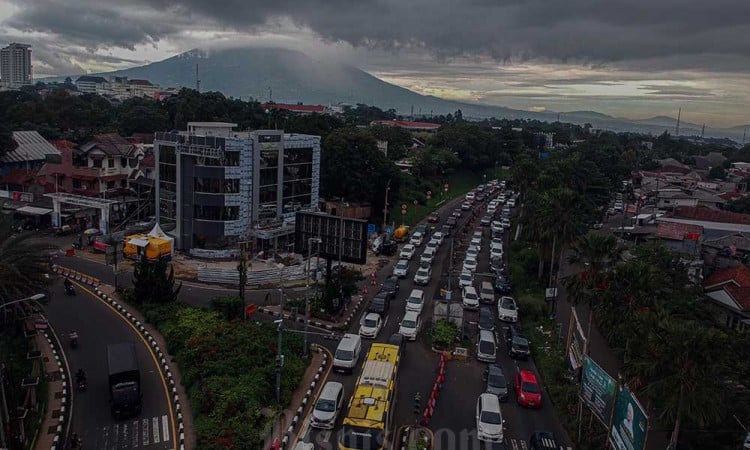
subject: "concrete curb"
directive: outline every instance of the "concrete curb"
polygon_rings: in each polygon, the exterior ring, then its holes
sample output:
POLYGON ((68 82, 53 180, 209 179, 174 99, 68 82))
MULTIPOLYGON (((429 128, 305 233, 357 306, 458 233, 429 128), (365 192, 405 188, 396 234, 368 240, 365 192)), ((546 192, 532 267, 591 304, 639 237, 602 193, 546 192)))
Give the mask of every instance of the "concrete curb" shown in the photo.
POLYGON ((65 442, 66 442, 64 429, 72 414, 72 392, 73 386, 68 384, 69 375, 66 371, 60 356, 62 352, 61 344, 57 338, 54 332, 51 334, 44 330, 43 335, 50 346, 57 365, 60 372, 62 386, 60 415, 55 430, 53 440, 53 444, 50 448, 54 450, 65 448, 65 442))
MULTIPOLYGON (((346 319, 341 323, 325 323, 318 320, 310 320, 310 325, 331 331, 342 328, 346 330, 354 319, 358 312, 360 307, 363 303, 364 297, 359 294, 357 301, 352 304, 352 308, 346 319)), ((291 314, 285 312, 282 318, 304 324, 305 320, 304 316, 297 315, 294 319, 291 314)), ((275 316, 279 315, 278 311, 267 307, 258 307, 257 311, 266 314, 275 316)))
POLYGON ((174 430, 175 438, 179 444, 180 450, 185 450, 185 432, 180 403, 175 382, 165 354, 160 348, 153 336, 147 331, 143 323, 139 320, 122 305, 113 298, 107 295, 99 289, 101 282, 97 279, 72 270, 55 265, 51 268, 54 272, 88 285, 94 288, 95 294, 114 308, 120 315, 131 323, 147 341, 153 353, 157 357, 162 372, 166 379, 171 395, 171 401, 176 420, 175 423, 176 429, 174 430))
POLYGON ((329 357, 329 353, 320 346, 316 344, 312 344, 311 347, 314 347, 315 351, 323 354, 323 360, 307 390, 301 404, 297 409, 293 418, 282 439, 280 449, 283 450, 287 449, 289 444, 295 437, 294 433, 300 425, 304 416, 304 412, 314 395, 315 390, 321 381, 321 377, 325 372, 329 357))

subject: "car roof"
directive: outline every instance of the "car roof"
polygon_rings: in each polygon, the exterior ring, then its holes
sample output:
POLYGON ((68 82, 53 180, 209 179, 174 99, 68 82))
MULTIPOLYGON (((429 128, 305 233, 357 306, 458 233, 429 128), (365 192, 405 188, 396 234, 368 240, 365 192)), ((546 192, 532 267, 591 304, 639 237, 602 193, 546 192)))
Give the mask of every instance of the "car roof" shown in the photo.
POLYGON ((370 312, 365 316, 366 320, 367 318, 372 319, 380 318, 380 314, 374 312, 370 312))
POLYGON ((409 248, 413 249, 416 247, 412 244, 408 244, 404 245, 404 246, 402 250, 409 248))
POLYGON ((424 295, 424 291, 421 289, 412 289, 411 294, 410 292, 410 297, 415 296, 422 296, 424 295))
POLYGON ((480 330, 479 332, 479 336, 480 340, 490 340, 495 341, 493 332, 488 330, 480 330))
POLYGON ((518 373, 520 377, 523 382, 532 382, 537 383, 537 379, 536 375, 532 372, 528 370, 520 370, 518 373))
POLYGON ((464 286, 464 288, 463 289, 467 291, 474 291, 472 292, 476 293, 476 291, 474 287, 469 285, 470 286, 464 286))
POLYGON ((496 363, 494 364, 489 364, 488 367, 488 372, 489 374, 502 375, 504 376, 504 372, 501 365, 496 363))
POLYGON ((418 312, 409 310, 405 312, 403 319, 405 319, 409 318, 415 320, 419 317, 420 314, 418 312))
POLYGON ((496 412, 500 413, 500 407, 498 398, 495 394, 487 393, 481 393, 479 398, 482 406, 481 405, 482 410, 496 412))
POLYGON ((395 345, 402 345, 405 339, 405 338, 402 334, 398 333, 395 333, 391 334, 387 341, 388 344, 395 345))

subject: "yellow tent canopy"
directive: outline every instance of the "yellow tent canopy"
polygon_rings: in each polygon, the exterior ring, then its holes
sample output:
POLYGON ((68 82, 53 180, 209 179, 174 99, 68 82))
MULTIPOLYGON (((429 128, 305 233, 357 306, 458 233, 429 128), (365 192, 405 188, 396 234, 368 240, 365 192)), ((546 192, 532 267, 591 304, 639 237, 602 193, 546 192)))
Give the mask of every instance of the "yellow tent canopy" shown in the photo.
POLYGON ((145 254, 146 258, 153 261, 161 259, 171 260, 174 251, 173 242, 175 240, 164 232, 157 223, 149 233, 145 234, 135 234, 126 237, 123 252, 125 257, 136 259, 145 254))

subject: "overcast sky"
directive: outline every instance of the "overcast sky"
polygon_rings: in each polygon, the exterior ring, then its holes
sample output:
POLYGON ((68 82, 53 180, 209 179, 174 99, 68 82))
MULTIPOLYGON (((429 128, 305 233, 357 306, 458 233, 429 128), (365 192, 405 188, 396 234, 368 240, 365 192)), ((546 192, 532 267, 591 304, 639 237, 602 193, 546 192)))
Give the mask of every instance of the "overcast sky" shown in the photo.
POLYGON ((36 77, 125 68, 162 59, 192 48, 226 45, 278 46, 324 54, 347 61, 385 80, 419 92, 452 99, 500 105, 521 109, 566 111, 591 110, 622 117, 645 118, 657 115, 674 115, 681 106, 684 120, 716 126, 750 124, 750 1, 746 0, 483 0, 85 0, 0 0, 0 43, 16 41, 32 44, 36 77))

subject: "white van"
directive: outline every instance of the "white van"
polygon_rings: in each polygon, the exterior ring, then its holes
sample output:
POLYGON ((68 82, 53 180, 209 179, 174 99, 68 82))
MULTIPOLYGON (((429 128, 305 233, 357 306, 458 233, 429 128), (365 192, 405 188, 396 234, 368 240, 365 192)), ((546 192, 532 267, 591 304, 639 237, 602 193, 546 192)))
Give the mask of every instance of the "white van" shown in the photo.
POLYGON ((419 314, 422 310, 424 305, 424 291, 420 289, 413 289, 407 299, 406 304, 406 311, 414 311, 419 314))
POLYGON ((362 347, 361 337, 356 334, 344 334, 338 346, 334 355, 333 366, 333 370, 335 371, 352 373, 360 358, 362 347))
POLYGON ((310 422, 310 426, 314 428, 325 429, 334 429, 338 415, 344 403, 344 388, 342 384, 338 382, 329 381, 323 387, 318 399, 315 404, 310 422))
POLYGON ((491 282, 486 281, 481 282, 480 294, 479 292, 481 302, 484 303, 495 304, 495 298, 494 287, 491 282))
POLYGON ((494 333, 488 330, 480 330, 476 346, 476 356, 479 361, 484 362, 495 362, 496 358, 496 342, 494 333))

